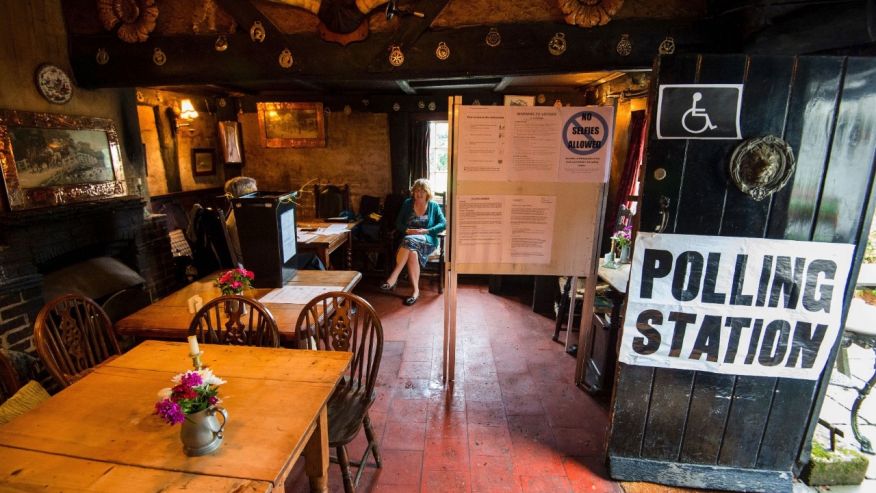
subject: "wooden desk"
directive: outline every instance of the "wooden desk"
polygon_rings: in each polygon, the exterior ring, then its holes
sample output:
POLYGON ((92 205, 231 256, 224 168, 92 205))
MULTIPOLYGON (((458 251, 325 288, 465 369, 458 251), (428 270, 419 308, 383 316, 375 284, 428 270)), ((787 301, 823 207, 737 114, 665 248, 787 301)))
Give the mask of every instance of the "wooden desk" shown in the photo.
POLYGON ((347 269, 352 269, 352 237, 351 232, 353 228, 361 222, 361 220, 349 223, 332 223, 321 221, 317 219, 302 219, 297 228, 325 228, 335 224, 347 226, 344 232, 332 234, 320 234, 313 237, 304 242, 298 242, 299 251, 310 251, 315 253, 320 259, 328 270, 332 268, 330 254, 345 244, 346 246, 345 264, 347 269))
MULTIPOLYGON (((189 324, 193 316, 188 310, 188 301, 192 296, 200 295, 205 303, 221 295, 220 290, 213 285, 218 272, 192 283, 178 291, 116 322, 115 327, 116 332, 121 335, 148 338, 173 339, 182 340, 186 338, 189 324)), ((308 286, 342 286, 344 291, 352 291, 363 276, 357 271, 321 271, 301 270, 286 284, 308 286)), ((266 303, 267 307, 277 321, 281 342, 291 343, 296 341, 295 324, 304 305, 266 303)), ((259 288, 246 291, 245 295, 258 299, 269 293, 271 288, 259 288)))
MULTIPOLYGON (((229 417, 222 446, 212 454, 200 457, 187 457, 182 450, 178 426, 169 426, 152 412, 158 390, 170 385, 170 378, 190 366, 187 343, 146 341, 129 352, 102 366, 26 414, 0 427, 0 445, 78 459, 182 474, 177 478, 165 475, 169 481, 186 481, 190 474, 270 483, 275 491, 284 491, 284 482, 299 456, 304 454, 312 491, 327 491, 328 448, 326 403, 351 359, 350 353, 203 345, 205 363, 228 382, 219 390, 229 417)), ((79 476, 75 470, 68 473, 79 476)))
POLYGON ((598 277, 604 280, 616 291, 622 294, 626 294, 627 285, 629 280, 631 264, 619 264, 618 268, 613 269, 603 266, 601 262, 598 268, 598 277))

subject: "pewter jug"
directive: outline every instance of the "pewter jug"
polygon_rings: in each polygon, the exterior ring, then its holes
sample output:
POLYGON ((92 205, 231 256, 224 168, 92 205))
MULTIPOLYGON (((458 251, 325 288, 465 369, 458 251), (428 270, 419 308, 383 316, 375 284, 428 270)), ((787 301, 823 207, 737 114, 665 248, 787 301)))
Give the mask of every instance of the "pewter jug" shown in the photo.
POLYGON ((211 453, 221 445, 223 438, 223 430, 228 418, 227 410, 220 407, 213 407, 187 415, 180 431, 180 436, 186 456, 199 456, 211 453), (221 427, 216 417, 217 413, 223 417, 221 427))

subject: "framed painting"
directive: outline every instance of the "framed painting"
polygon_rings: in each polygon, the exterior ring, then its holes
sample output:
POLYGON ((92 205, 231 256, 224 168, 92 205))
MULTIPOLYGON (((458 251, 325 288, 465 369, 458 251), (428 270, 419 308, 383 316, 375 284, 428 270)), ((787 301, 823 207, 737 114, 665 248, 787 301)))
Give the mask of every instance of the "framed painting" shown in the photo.
POLYGON ((213 148, 193 148, 191 161, 193 176, 204 176, 215 175, 216 171, 214 156, 215 154, 213 148))
POLYGON ((243 162, 241 148, 241 144, 239 136, 239 125, 237 121, 219 121, 218 127, 220 146, 222 151, 225 164, 239 164, 243 162))
POLYGON ((6 110, 0 110, 0 161, 7 208, 12 211, 122 196, 127 194, 118 136, 112 121, 108 119, 6 110))
POLYGON ((295 103, 273 102, 258 102, 257 106, 261 141, 263 147, 272 148, 325 147, 325 131, 323 107, 323 103, 295 103))

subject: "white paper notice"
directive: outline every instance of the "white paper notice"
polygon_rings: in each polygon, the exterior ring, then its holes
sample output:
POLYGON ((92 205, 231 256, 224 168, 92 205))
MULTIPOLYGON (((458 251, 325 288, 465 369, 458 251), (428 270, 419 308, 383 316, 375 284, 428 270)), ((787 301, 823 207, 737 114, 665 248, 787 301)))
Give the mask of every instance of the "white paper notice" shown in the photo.
POLYGON ((612 132, 614 124, 614 109, 610 107, 591 106, 589 107, 564 107, 560 113, 563 124, 558 132, 559 140, 555 142, 561 146, 558 182, 608 182, 612 144, 612 132))
POLYGON ((723 374, 794 378, 811 380, 819 378, 839 330, 846 283, 854 245, 783 240, 639 233, 636 240, 619 359, 627 364, 713 372, 723 374))
POLYGON ((502 181, 507 180, 507 164, 505 156, 505 146, 507 130, 506 111, 504 107, 479 106, 462 106, 459 111, 460 125, 458 150, 460 166, 458 180, 463 181, 467 180, 478 181, 502 181))
POLYGON ((458 263, 513 263, 550 264, 552 241, 555 218, 556 198, 552 196, 473 195, 459 197, 458 231, 459 235, 458 248, 458 263))
POLYGON ((468 196, 459 196, 459 213, 455 216, 458 223, 458 254, 457 261, 463 263, 494 263, 501 259, 506 230, 505 196, 474 195, 468 196))
POLYGON ((507 241, 503 243, 505 247, 502 253, 502 263, 550 264, 551 258, 551 252, 555 215, 556 198, 552 196, 505 196, 504 201, 510 205, 510 214, 508 215, 509 227, 503 228, 508 236, 507 241))
POLYGON ((562 123, 559 117, 559 110, 553 107, 508 107, 509 116, 510 138, 508 145, 511 164, 507 178, 512 181, 532 181, 545 182, 556 181, 559 155, 559 149, 554 139, 548 137, 559 133, 562 123))
POLYGON ((334 291, 343 291, 343 286, 283 286, 285 287, 274 289, 258 300, 263 303, 288 304, 305 304, 317 296, 324 293, 334 291))
POLYGON ((327 226, 318 229, 318 234, 338 234, 343 233, 347 231, 347 225, 342 223, 335 224, 331 224, 327 226))

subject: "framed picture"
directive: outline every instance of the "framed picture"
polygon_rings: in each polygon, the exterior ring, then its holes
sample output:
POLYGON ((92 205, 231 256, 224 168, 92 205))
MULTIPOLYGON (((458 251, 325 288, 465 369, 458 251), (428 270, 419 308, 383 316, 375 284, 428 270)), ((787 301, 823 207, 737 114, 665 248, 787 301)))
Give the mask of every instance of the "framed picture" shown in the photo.
POLYGON ((127 195, 119 142, 113 122, 108 119, 6 110, 0 110, 0 161, 7 208, 12 211, 127 195))
POLYGON ((191 161, 193 176, 202 176, 215 175, 216 171, 214 156, 215 154, 213 148, 193 148, 191 161))
POLYGON ((508 95, 504 95, 504 106, 535 106, 535 96, 508 95))
POLYGON ((237 121, 220 121, 218 124, 219 140, 223 155, 225 164, 238 164, 243 162, 239 136, 239 125, 237 121))
POLYGON ((260 132, 261 145, 268 148, 325 147, 325 131, 323 107, 323 103, 294 103, 272 102, 258 102, 257 106, 260 132))

